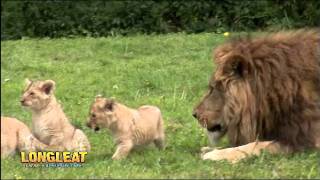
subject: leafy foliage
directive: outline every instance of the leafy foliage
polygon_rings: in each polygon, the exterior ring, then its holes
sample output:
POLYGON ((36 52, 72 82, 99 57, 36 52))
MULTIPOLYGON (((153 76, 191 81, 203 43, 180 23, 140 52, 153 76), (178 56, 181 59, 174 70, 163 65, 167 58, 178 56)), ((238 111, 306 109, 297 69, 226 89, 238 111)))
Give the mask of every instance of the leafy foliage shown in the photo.
POLYGON ((31 0, 21 1, 15 1, 3 0, 1 4, 1 39, 17 39, 25 36, 30 37, 52 37, 75 36, 104 36, 120 34, 123 35, 141 33, 163 33, 184 31, 188 33, 209 32, 236 31, 266 29, 296 28, 308 26, 315 26, 319 25, 320 13, 320 1, 316 0, 301 1, 295 0, 289 0, 285 1, 279 0, 239 1, 230 0, 218 1, 207 1, 203 0, 195 1, 127 1, 67 1, 55 0, 35 1, 31 0))

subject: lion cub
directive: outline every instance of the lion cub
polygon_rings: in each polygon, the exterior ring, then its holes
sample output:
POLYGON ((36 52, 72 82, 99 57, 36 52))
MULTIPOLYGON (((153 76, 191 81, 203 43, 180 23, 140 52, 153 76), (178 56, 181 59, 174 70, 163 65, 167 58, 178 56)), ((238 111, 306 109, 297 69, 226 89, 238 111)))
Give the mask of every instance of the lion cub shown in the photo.
POLYGON ((32 151, 43 150, 48 149, 48 146, 44 144, 39 141, 33 136, 29 128, 22 122, 14 118, 8 117, 1 117, 1 157, 6 157, 12 155, 14 155, 16 151, 32 151))
POLYGON ((76 129, 69 121, 60 105, 57 101, 54 95, 55 86, 55 82, 51 80, 39 81, 31 81, 27 79, 26 82, 26 88, 21 99, 21 104, 31 109, 32 113, 32 123, 34 135, 42 142, 51 146, 60 146, 63 150, 72 151, 90 151, 90 144, 86 136, 80 129, 76 129))
POLYGON ((97 96, 95 100, 91 106, 90 113, 90 117, 87 124, 88 127, 94 129, 96 132, 100 128, 108 128, 111 132, 115 139, 117 146, 116 152, 113 154, 112 159, 118 159, 125 158, 129 153, 132 148, 138 145, 144 145, 149 144, 153 142, 159 149, 164 149, 164 141, 165 139, 162 116, 160 111, 158 107, 152 106, 147 106, 147 105, 139 107, 137 110, 129 108, 122 104, 116 102, 113 100, 97 96))

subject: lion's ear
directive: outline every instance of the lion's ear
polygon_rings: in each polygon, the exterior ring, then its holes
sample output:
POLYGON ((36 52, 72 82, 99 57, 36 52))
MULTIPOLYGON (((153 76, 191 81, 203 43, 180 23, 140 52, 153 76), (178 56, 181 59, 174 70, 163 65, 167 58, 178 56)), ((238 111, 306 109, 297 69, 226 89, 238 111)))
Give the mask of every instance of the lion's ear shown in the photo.
POLYGON ((112 99, 107 99, 105 102, 104 108, 106 109, 104 110, 112 111, 115 103, 116 102, 112 99))
POLYGON ((245 77, 249 72, 249 63, 243 56, 239 55, 235 55, 235 56, 230 57, 227 64, 225 64, 225 66, 223 70, 223 74, 228 75, 234 76, 245 77))
POLYGON ((103 98, 104 97, 100 94, 99 94, 95 96, 95 99, 103 98))
POLYGON ((32 84, 32 80, 31 80, 27 78, 25 80, 25 87, 27 87, 31 85, 32 84))
POLYGON ((45 93, 49 95, 53 93, 55 89, 55 82, 52 80, 45 80, 41 87, 41 90, 45 93))

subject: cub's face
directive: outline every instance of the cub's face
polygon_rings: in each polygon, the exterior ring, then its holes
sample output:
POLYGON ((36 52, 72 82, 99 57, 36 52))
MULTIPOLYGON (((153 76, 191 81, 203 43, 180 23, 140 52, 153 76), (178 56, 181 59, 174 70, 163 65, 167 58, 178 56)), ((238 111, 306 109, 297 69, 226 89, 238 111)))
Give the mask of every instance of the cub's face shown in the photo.
POLYGON ((54 91, 55 87, 55 82, 51 80, 40 81, 36 81, 34 82, 30 80, 26 79, 26 86, 20 101, 22 106, 28 107, 34 110, 40 110, 46 107, 50 101, 54 91))
POLYGON ((117 121, 117 119, 114 110, 115 102, 112 100, 100 97, 97 97, 91 106, 89 118, 87 124, 88 127, 97 131, 101 128, 110 128, 113 123, 117 121))

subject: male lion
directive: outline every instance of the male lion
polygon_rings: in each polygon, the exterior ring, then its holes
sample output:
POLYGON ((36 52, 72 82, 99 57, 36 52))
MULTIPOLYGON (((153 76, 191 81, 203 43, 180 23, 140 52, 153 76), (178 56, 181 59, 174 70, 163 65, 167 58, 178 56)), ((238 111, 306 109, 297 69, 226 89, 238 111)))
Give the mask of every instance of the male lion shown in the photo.
POLYGON ((14 155, 16 151, 31 151, 44 150, 49 148, 48 146, 42 143, 35 138, 32 134, 29 128, 22 122, 14 118, 8 117, 1 117, 1 157, 6 157, 12 155, 14 155))
POLYGON ((259 155, 262 149, 274 153, 290 153, 308 149, 320 148, 320 29, 304 30, 281 32, 254 39, 247 38, 237 39, 220 46, 214 52, 214 61, 217 67, 209 83, 209 91, 195 108, 193 114, 208 131, 215 134, 211 136, 215 142, 226 133, 233 148, 213 150, 202 155, 202 159, 219 160, 225 159, 234 162, 251 155, 259 155))
POLYGON ((61 147, 61 150, 76 151, 90 151, 90 144, 85 134, 81 130, 74 127, 69 121, 60 105, 57 101, 54 95, 55 86, 55 82, 53 80, 37 81, 31 81, 27 79, 26 82, 26 89, 25 89, 21 99, 21 103, 22 105, 30 108, 32 112, 32 123, 34 135, 42 142, 51 146, 56 146, 61 147))
POLYGON ((101 97, 97 96, 95 100, 91 107, 89 120, 87 126, 97 131, 101 128, 108 128, 116 139, 117 149, 111 159, 120 159, 124 158, 128 155, 132 148, 138 145, 145 145, 153 142, 159 149, 164 149, 164 144, 165 136, 163 126, 163 121, 161 113, 158 107, 145 105, 140 107, 136 110, 114 101, 114 100, 101 97))

